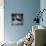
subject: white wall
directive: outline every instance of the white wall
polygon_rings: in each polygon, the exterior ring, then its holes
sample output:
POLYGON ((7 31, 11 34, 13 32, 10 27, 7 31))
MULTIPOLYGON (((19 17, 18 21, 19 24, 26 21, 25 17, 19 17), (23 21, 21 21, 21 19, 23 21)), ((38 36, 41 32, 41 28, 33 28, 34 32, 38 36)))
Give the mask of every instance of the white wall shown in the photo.
POLYGON ((0 0, 0 42, 4 41, 4 7, 3 9, 4 5, 4 0, 0 0))

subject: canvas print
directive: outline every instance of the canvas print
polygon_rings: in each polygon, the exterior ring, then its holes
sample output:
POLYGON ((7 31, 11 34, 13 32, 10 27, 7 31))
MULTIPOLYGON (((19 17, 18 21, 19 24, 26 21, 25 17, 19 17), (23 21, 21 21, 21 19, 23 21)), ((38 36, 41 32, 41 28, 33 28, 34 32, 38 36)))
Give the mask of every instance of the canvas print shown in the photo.
POLYGON ((23 13, 12 13, 12 25, 23 25, 23 13))

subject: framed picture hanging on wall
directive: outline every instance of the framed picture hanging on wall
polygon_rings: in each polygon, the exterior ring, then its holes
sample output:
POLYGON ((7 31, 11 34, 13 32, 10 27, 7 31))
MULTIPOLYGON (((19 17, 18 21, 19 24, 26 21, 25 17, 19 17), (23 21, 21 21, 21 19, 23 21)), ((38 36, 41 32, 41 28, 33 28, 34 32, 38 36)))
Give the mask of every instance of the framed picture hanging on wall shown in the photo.
POLYGON ((11 17, 12 19, 12 25, 23 25, 23 13, 12 13, 11 17))

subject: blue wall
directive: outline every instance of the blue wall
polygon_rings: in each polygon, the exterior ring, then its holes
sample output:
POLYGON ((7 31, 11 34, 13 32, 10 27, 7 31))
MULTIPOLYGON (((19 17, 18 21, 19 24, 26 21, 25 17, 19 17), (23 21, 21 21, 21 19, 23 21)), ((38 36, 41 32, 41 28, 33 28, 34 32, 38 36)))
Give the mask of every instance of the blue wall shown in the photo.
POLYGON ((39 11, 40 7, 40 0, 5 0, 5 4, 3 5, 5 5, 4 9, 4 13, 5 17, 4 15, 5 19, 4 18, 5 22, 4 20, 5 24, 4 22, 5 30, 4 28, 5 32, 4 34, 5 36, 5 40, 10 41, 17 41, 21 38, 25 36, 30 30, 31 32, 33 18, 36 17, 35 11, 36 13, 38 9, 39 11), (23 13, 24 15, 24 25, 21 25, 17 26, 19 25, 12 26, 11 23, 11 13, 23 13))
MULTIPOLYGON (((42 18, 43 16, 43 21, 44 22, 40 21, 40 25, 45 26, 46 28, 46 10, 43 12, 42 18)), ((46 4, 46 0, 41 0, 40 3, 40 10, 43 11, 41 10, 46 9, 46 4)))
MULTIPOLYGON (((40 3, 40 10, 43 11, 41 10, 46 9, 46 0, 41 0, 40 3)), ((46 12, 45 10, 42 16, 43 17, 43 21, 44 22, 40 21, 40 25, 45 26, 46 28, 46 12)), ((45 39, 45 43, 46 45, 46 41, 45 39)), ((46 35, 45 38, 46 40, 46 35)))

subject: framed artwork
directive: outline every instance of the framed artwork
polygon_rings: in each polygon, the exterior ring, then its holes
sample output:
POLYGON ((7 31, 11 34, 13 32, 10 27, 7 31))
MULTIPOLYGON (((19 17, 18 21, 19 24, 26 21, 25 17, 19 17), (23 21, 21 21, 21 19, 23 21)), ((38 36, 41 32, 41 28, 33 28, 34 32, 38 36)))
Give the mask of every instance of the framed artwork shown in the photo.
POLYGON ((23 25, 23 13, 12 13, 11 17, 12 19, 12 25, 23 25))

